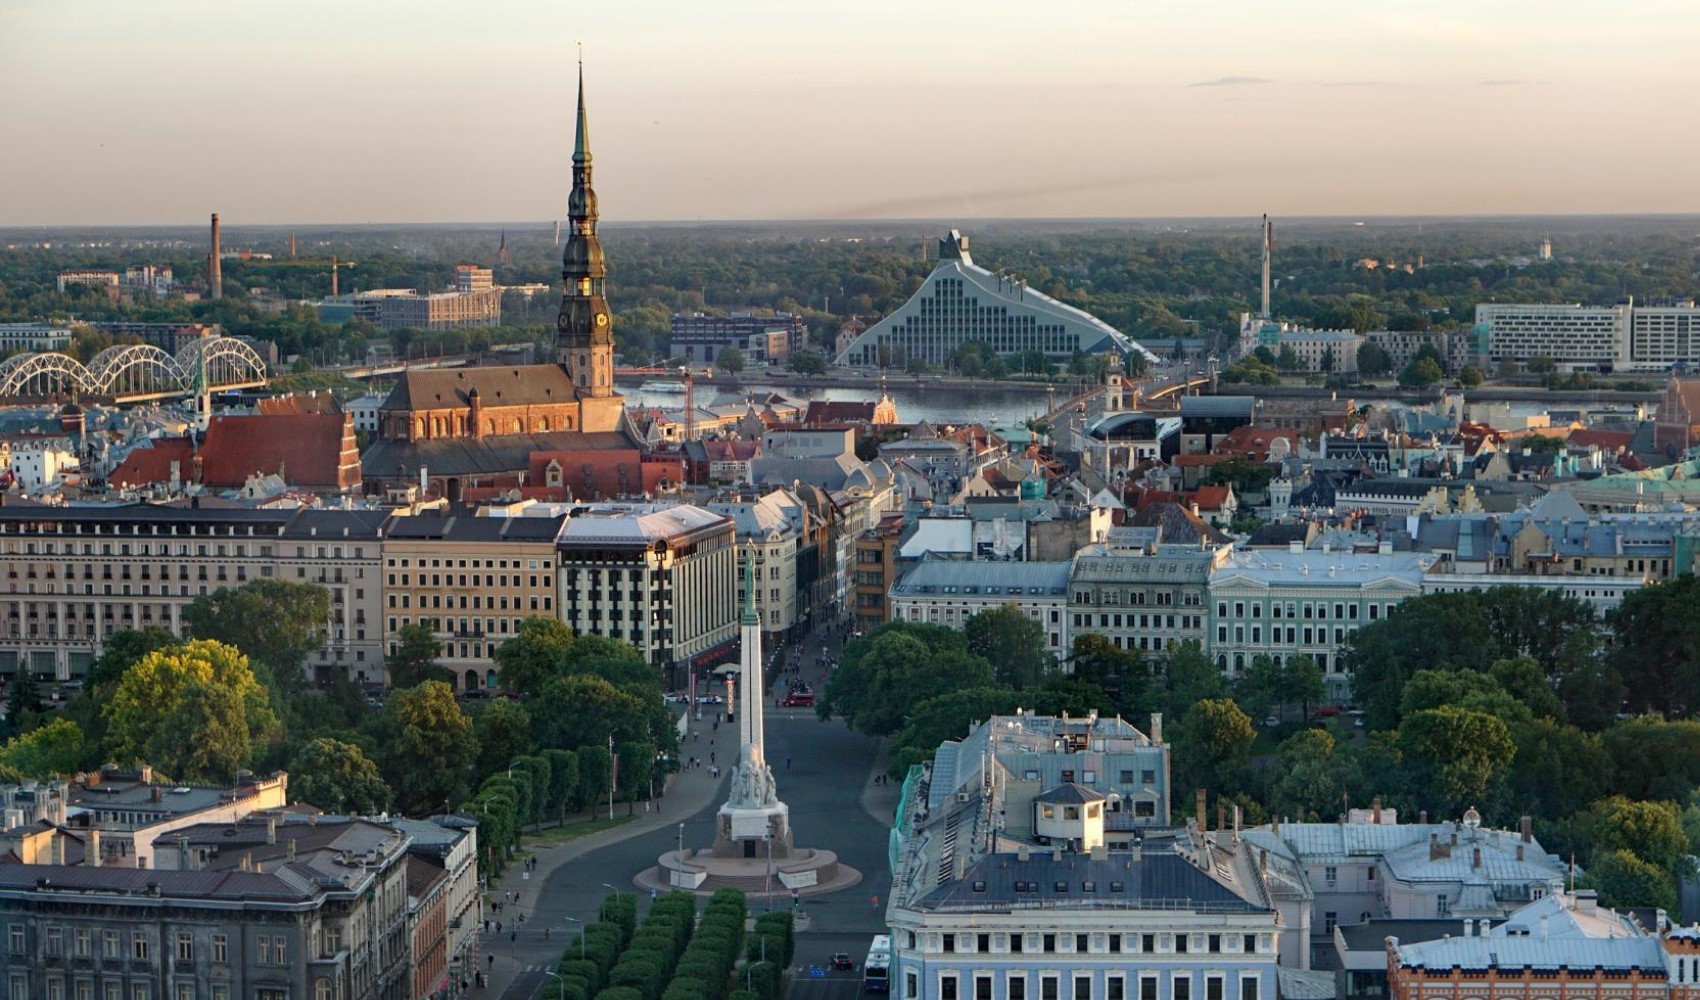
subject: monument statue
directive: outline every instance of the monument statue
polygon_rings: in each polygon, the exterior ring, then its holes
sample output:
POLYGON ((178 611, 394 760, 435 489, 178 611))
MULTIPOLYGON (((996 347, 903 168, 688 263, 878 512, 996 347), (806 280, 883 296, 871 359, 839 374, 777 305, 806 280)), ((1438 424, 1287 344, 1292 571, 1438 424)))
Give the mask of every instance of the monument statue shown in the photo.
POLYGON ((755 605, 756 570, 752 551, 746 548, 744 609, 741 620, 741 682, 737 687, 740 748, 730 781, 728 799, 718 812, 715 853, 754 856, 759 845, 771 838, 774 856, 781 856, 789 851, 788 807, 778 799, 774 777, 764 755, 764 707, 766 696, 762 658, 760 617, 755 605))

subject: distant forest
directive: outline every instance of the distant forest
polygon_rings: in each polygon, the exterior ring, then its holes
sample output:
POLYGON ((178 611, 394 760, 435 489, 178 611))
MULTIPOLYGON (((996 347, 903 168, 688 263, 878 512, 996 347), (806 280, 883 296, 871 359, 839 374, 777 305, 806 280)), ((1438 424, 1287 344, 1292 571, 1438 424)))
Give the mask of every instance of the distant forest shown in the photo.
MULTIPOLYGON (((328 295, 332 253, 341 261, 340 290, 448 287, 456 263, 495 265, 501 226, 317 227, 296 229, 298 257, 289 258, 289 229, 225 227, 224 248, 272 253, 272 260, 226 260, 222 301, 113 302, 92 288, 54 289, 60 269, 168 263, 179 281, 197 286, 205 281, 206 233, 184 230, 0 230, 0 322, 58 318, 202 321, 277 343, 281 353, 319 362, 361 357, 369 343, 388 340, 401 352, 452 353, 490 343, 549 339, 558 300, 553 293, 530 300, 510 295, 501 329, 383 333, 363 323, 326 325, 298 302, 328 295)), ((1300 220, 1276 223, 1274 311, 1279 318, 1320 327, 1351 329, 1439 329, 1469 324, 1479 301, 1608 304, 1619 299, 1689 298, 1700 288, 1700 219, 1681 217, 1566 218, 1551 219, 1300 220), (1552 260, 1538 259, 1543 237, 1553 241, 1552 260)), ((676 311, 786 310, 802 313, 821 344, 851 315, 875 319, 904 302, 935 262, 934 242, 946 223, 820 223, 603 226, 617 341, 630 359, 644 360, 665 347, 670 315, 676 311)), ((1237 328, 1239 313, 1256 308, 1260 261, 1257 219, 1146 222, 1004 221, 964 225, 977 264, 1023 276, 1032 287, 1089 311, 1161 353, 1177 338, 1220 338, 1237 328)), ((559 258, 551 224, 506 227, 511 264, 495 268, 500 284, 559 283, 559 258)), ((101 341, 84 338, 78 352, 99 350, 101 341)))

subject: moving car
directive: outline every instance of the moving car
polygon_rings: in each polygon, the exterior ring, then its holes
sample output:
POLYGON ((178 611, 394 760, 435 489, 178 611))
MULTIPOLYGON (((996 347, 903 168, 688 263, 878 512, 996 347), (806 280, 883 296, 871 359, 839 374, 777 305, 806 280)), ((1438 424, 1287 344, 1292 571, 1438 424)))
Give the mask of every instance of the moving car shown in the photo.
POLYGON ((831 962, 832 968, 835 970, 854 971, 855 966, 850 954, 842 952, 833 954, 831 962))
POLYGON ((788 693, 782 700, 783 707, 812 707, 815 703, 815 695, 808 690, 788 693))

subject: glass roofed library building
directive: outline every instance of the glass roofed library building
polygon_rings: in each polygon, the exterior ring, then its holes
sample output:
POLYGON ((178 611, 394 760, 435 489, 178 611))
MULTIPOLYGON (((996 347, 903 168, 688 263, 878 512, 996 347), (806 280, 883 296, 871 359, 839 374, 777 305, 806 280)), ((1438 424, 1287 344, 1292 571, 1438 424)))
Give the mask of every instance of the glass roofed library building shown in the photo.
POLYGON ((972 263, 967 238, 954 230, 939 241, 939 263, 905 305, 858 335, 838 358, 840 364, 863 366, 900 364, 904 358, 942 367, 950 363, 959 348, 970 342, 984 342, 999 356, 1037 350, 1060 362, 1067 362, 1077 350, 1090 354, 1140 352, 1153 362, 1157 358, 1121 332, 1088 313, 1028 288, 1025 281, 1011 274, 993 272, 972 263))

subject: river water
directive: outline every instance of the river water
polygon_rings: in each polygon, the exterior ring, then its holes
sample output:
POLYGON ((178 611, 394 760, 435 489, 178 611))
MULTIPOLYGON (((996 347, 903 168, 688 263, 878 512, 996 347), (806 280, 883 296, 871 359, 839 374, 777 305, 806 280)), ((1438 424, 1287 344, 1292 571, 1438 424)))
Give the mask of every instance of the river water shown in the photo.
MULTIPOLYGON (((1030 391, 1013 391, 989 385, 982 389, 961 389, 934 387, 893 386, 889 390, 901 423, 912 423, 924 420, 937 424, 976 422, 992 425, 1010 425, 1045 414, 1048 394, 1030 391)), ((777 387, 747 382, 740 391, 740 395, 775 392, 800 403, 816 400, 837 401, 870 401, 879 399, 880 390, 877 382, 871 380, 867 387, 837 388, 813 387, 777 387)), ((633 387, 622 389, 630 405, 646 405, 669 409, 682 407, 683 393, 654 393, 633 387)), ((696 390, 696 400, 700 406, 721 399, 711 390, 699 384, 696 390)), ((1067 390, 1059 390, 1060 399, 1067 390)))

